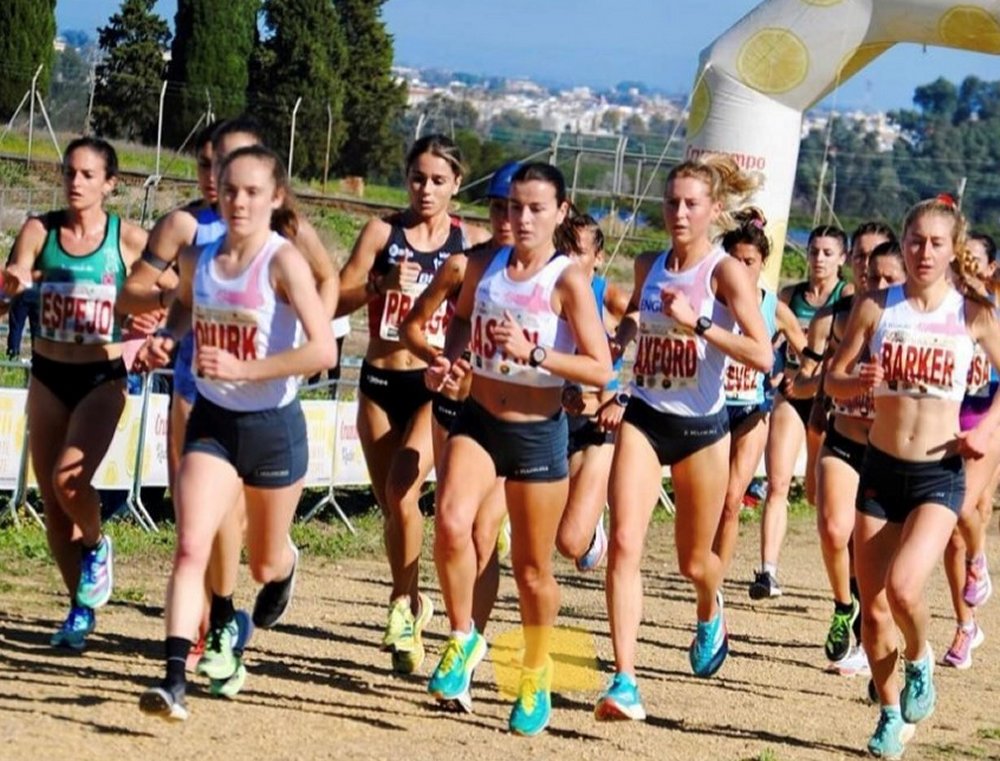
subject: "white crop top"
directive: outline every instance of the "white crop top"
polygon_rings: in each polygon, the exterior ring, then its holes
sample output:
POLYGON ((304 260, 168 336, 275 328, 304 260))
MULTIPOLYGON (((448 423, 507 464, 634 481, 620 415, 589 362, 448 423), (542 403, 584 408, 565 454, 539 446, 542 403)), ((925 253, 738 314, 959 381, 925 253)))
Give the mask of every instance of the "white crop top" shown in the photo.
POLYGON ((661 290, 667 287, 677 289, 686 295, 697 315, 710 317, 715 325, 725 330, 733 330, 736 322, 729 310, 716 298, 710 284, 716 265, 728 255, 721 247, 717 247, 695 266, 680 272, 669 271, 666 266, 671 252, 664 252, 657 257, 642 287, 640 303, 640 321, 635 362, 633 368, 632 393, 660 412, 690 417, 700 417, 718 412, 725 403, 725 372, 727 355, 663 313, 661 290))
POLYGON ((891 395, 927 396, 960 402, 965 394, 975 344, 966 328, 964 298, 958 291, 951 288, 936 310, 924 313, 916 311, 906 298, 903 284, 887 288, 884 309, 878 325, 871 338, 869 348, 872 356, 879 358, 885 374, 885 382, 874 390, 875 397, 891 395))
POLYGON ((532 277, 524 281, 514 281, 508 276, 507 268, 512 249, 504 246, 497 251, 477 285, 471 327, 472 368, 475 374, 520 385, 539 387, 561 387, 565 381, 542 367, 536 368, 507 356, 494 342, 493 333, 495 326, 504 319, 504 312, 509 310, 531 343, 563 353, 573 353, 576 348, 568 323, 552 310, 552 294, 560 276, 571 261, 569 257, 558 253, 532 277))
MULTIPOLYGON (((288 241, 273 231, 264 246, 240 275, 231 279, 224 279, 216 272, 215 259, 225 237, 205 246, 199 256, 193 283, 193 329, 196 351, 203 346, 219 346, 242 360, 260 359, 293 348, 298 341, 299 323, 294 308, 278 299, 270 282, 269 265, 274 255, 288 241)), ((195 376, 198 393, 215 404, 235 411, 257 411, 285 406, 295 399, 299 382, 297 377, 278 378, 264 381, 222 381, 195 376)))

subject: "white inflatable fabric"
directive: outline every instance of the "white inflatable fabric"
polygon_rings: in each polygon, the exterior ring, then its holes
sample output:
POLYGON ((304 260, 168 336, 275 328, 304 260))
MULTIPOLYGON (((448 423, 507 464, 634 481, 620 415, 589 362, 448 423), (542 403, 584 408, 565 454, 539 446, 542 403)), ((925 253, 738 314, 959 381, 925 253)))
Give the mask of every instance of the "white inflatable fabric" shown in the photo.
MULTIPOLYGON (((1000 0, 959 4, 945 0, 765 0, 702 52, 690 109, 686 155, 692 159, 707 153, 729 153, 743 169, 762 173, 765 183, 753 200, 767 215, 772 251, 783 252, 799 149, 802 113, 895 44, 906 41, 1000 55, 1000 0)), ((772 288, 776 288, 781 256, 772 256, 763 277, 772 288)))

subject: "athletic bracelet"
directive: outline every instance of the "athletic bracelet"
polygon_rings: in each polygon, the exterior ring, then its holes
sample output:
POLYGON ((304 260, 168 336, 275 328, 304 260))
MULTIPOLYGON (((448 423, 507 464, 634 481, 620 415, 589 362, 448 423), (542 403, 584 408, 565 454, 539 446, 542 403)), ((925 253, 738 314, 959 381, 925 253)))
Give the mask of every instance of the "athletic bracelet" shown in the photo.
POLYGON ((173 340, 176 344, 177 340, 174 334, 170 329, 164 327, 160 328, 153 332, 152 337, 157 338, 168 338, 173 340))
POLYGON ((171 262, 166 261, 147 248, 142 251, 141 260, 144 261, 157 270, 161 272, 165 271, 171 264, 171 262))
POLYGON ((824 355, 814 350, 809 347, 805 347, 801 353, 804 357, 808 358, 816 362, 822 362, 824 359, 824 355))

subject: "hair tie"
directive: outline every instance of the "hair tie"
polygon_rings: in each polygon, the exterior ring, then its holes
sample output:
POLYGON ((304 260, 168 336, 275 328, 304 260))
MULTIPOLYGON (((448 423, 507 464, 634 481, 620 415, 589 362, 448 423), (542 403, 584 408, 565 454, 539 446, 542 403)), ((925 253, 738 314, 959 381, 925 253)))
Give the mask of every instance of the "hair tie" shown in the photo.
POLYGON ((765 230, 766 222, 759 218, 755 218, 750 221, 750 223, 752 226, 761 231, 765 230))
POLYGON ((936 196, 935 200, 939 203, 953 209, 957 209, 957 203, 953 196, 947 193, 941 193, 936 196))

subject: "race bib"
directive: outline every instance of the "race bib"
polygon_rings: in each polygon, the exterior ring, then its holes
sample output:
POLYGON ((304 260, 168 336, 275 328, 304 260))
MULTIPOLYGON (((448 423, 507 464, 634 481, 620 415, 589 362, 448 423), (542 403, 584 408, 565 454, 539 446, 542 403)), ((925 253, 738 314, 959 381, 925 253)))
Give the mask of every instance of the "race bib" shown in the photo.
POLYGON ((874 419, 875 410, 874 403, 874 398, 873 393, 869 392, 864 394, 846 399, 833 399, 832 409, 835 414, 847 417, 870 420, 874 419))
MULTIPOLYGON (((399 327, 411 310, 414 302, 426 286, 411 291, 388 290, 385 295, 379 330, 380 338, 387 341, 399 341, 399 327)), ((424 332, 430 345, 440 349, 444 347, 446 331, 454 311, 450 302, 445 301, 438 307, 424 326, 424 332)))
POLYGON ((955 387, 956 354, 953 336, 897 329, 887 331, 881 349, 881 363, 885 372, 885 382, 890 393, 927 393, 933 390, 949 392, 955 387))
POLYGON ((212 308, 195 305, 194 312, 194 330, 195 348, 210 347, 217 347, 243 360, 258 359, 257 346, 258 326, 256 313, 250 310, 230 308, 212 308))
POLYGON ((729 360, 726 366, 726 372, 724 382, 725 393, 727 400, 751 404, 758 400, 758 384, 759 372, 751 367, 735 361, 729 360))
MULTIPOLYGON (((503 310, 492 310, 478 303, 472 319, 470 345, 473 368, 488 374, 507 377, 526 374, 541 375, 551 375, 548 371, 542 368, 533 368, 525 361, 520 361, 508 356, 498 345, 494 337, 495 328, 504 320, 503 310)), ((538 321, 532 313, 510 310, 522 329, 527 340, 532 344, 538 344, 540 333, 538 321)))
POLYGON ((986 354, 977 344, 971 361, 967 379, 967 388, 966 392, 967 396, 984 397, 988 395, 991 372, 991 365, 986 354))
POLYGON ((47 282, 40 285, 40 321, 39 334, 42 338, 65 343, 88 344, 107 344, 114 340, 116 288, 114 284, 72 283, 53 283, 47 282))
POLYGON ((674 321, 669 319, 647 319, 645 313, 641 322, 633 373, 636 385, 641 388, 672 390, 696 389, 698 385, 699 356, 697 339, 693 333, 678 327, 674 321))

